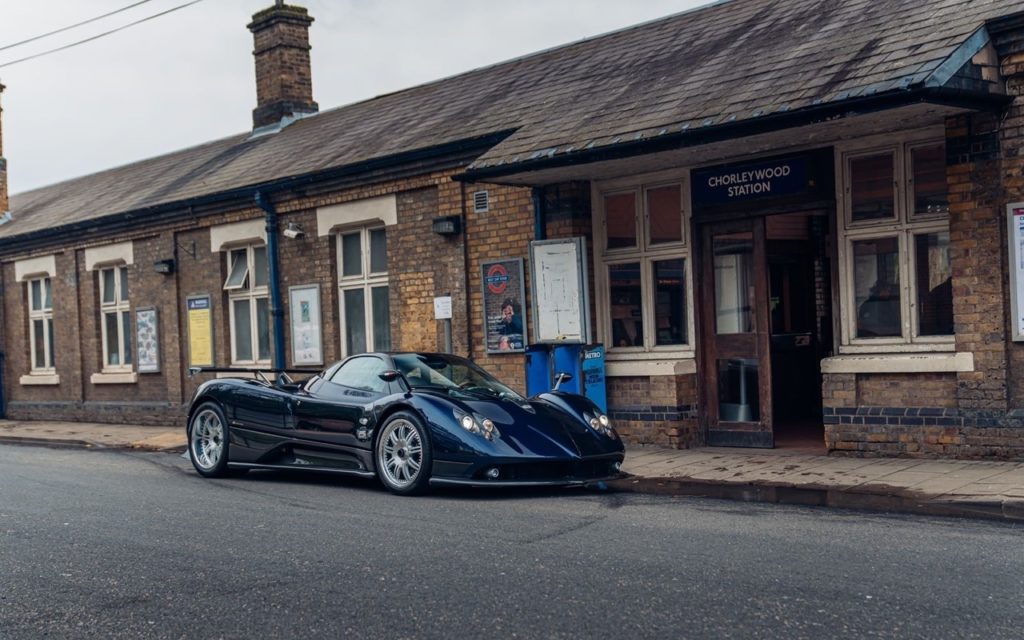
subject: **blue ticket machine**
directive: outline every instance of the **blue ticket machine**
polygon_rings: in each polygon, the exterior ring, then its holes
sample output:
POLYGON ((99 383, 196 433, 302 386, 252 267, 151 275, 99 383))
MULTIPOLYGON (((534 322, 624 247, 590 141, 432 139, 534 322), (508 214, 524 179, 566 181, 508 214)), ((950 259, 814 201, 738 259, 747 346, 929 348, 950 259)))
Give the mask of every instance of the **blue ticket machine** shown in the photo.
POLYGON ((531 396, 554 389, 556 374, 567 373, 573 377, 559 385, 559 390, 584 395, 592 400, 603 411, 607 411, 607 401, 605 367, 605 351, 602 344, 583 345, 579 344, 535 344, 527 347, 525 360, 527 396, 531 396))

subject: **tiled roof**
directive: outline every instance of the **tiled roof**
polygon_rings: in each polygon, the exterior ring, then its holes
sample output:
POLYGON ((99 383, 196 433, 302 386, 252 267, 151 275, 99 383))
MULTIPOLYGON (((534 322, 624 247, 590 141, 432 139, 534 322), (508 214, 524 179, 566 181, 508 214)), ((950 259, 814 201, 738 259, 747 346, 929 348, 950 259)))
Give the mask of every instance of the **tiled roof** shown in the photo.
POLYGON ((875 93, 901 90, 924 82, 989 18, 1024 11, 1024 0, 731 0, 329 111, 296 122, 277 134, 251 139, 244 134, 12 196, 13 221, 0 227, 0 239, 75 222, 182 201, 509 130, 515 131, 476 162, 478 167, 515 163, 533 158, 637 139, 691 127, 708 127, 875 93))

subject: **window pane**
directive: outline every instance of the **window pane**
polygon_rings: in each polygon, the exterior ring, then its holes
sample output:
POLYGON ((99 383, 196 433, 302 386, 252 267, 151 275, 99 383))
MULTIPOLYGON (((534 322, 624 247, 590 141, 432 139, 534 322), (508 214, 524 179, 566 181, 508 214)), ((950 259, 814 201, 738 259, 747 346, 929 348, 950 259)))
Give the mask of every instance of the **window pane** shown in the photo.
POLYGON ((374 229, 369 232, 370 238, 370 256, 371 260, 370 269, 371 273, 383 273, 387 271, 387 262, 386 233, 384 229, 374 229))
POLYGON ((269 298, 258 298, 256 301, 257 325, 258 349, 258 360, 268 360, 271 358, 270 349, 270 331, 269 326, 270 322, 269 303, 269 298))
POLYGON ((635 215, 636 207, 636 193, 624 193, 606 196, 604 200, 606 217, 607 241, 607 248, 612 249, 638 246, 636 240, 637 236, 635 215))
POLYGON ((121 312, 122 326, 122 348, 124 363, 126 365, 130 365, 133 363, 132 352, 132 347, 130 313, 126 312, 121 312))
POLYGON ((366 351, 366 322, 364 300, 364 291, 360 289, 343 291, 343 297, 344 313, 346 333, 345 337, 346 355, 358 354, 366 351))
POLYGON ((916 281, 918 309, 919 335, 953 335, 953 322, 951 276, 951 269, 949 255, 949 232, 941 232, 915 236, 916 281))
POLYGON ((747 333, 754 331, 754 300, 753 259, 753 238, 751 233, 746 232, 713 237, 716 331, 720 335, 728 334, 747 333))
POLYGON ((378 375, 385 370, 384 362, 373 356, 353 358, 346 362, 335 374, 331 379, 332 383, 366 391, 380 392, 385 390, 387 384, 378 375))
POLYGON ((718 380, 719 420, 725 422, 759 422, 759 362, 755 359, 720 359, 718 363, 718 380))
POLYGON ((882 154, 850 160, 850 181, 852 212, 852 220, 858 221, 890 218, 894 216, 894 156, 891 152, 882 154))
POLYGON ((38 280, 33 280, 30 282, 31 298, 31 309, 34 311, 42 309, 42 281, 38 280))
POLYGON ((253 247, 254 266, 253 264, 254 273, 253 275, 254 287, 262 287, 267 286, 269 279, 269 272, 267 250, 265 246, 253 247))
POLYGON ((853 242, 854 278, 854 290, 857 313, 857 328, 856 337, 902 336, 897 237, 891 237, 853 242))
POLYGON ((647 200, 650 229, 650 240, 651 244, 671 242, 678 242, 682 240, 682 218, 680 189, 678 185, 647 190, 647 200))
POLYGON ((116 366, 120 365, 119 350, 118 315, 115 311, 108 313, 104 313, 104 327, 106 350, 106 365, 111 366, 116 366))
POLYGON ((949 203, 945 161, 945 148, 942 144, 925 147, 914 148, 911 153, 913 169, 914 213, 927 215, 949 213, 949 203))
POLYGON ((374 351, 389 351, 391 347, 390 333, 389 290, 387 286, 373 287, 371 291, 372 316, 373 320, 374 351))
POLYGON ((362 274, 361 233, 346 234, 342 236, 342 277, 354 276, 358 276, 362 274))
POLYGON ((39 369, 46 368, 45 349, 45 322, 41 319, 33 320, 33 356, 34 368, 39 369))
POLYGON ((43 289, 44 293, 43 300, 43 309, 52 309, 51 282, 50 278, 45 278, 43 281, 43 289))
POLYGON ((120 301, 129 301, 128 275, 128 271, 127 267, 120 267, 120 301))
POLYGON ((656 327, 656 345, 678 345, 687 343, 685 268, 685 259, 676 259, 654 262, 653 267, 654 286, 656 299, 655 317, 656 327))
POLYGON ((640 346, 644 345, 640 262, 609 266, 610 308, 613 346, 620 347, 640 346))
POLYGON ((102 304, 113 304, 116 302, 115 297, 115 269, 104 269, 100 271, 101 279, 102 299, 102 304))
POLYGON ((244 284, 248 268, 246 250, 234 250, 229 253, 230 271, 228 278, 225 283, 225 289, 234 289, 241 288, 244 284))
POLYGON ((234 339, 236 361, 253 361, 250 302, 248 299, 232 300, 232 307, 234 314, 232 330, 234 339))
POLYGON ((47 318, 45 321, 49 352, 49 368, 55 368, 55 348, 53 322, 51 318, 47 318))

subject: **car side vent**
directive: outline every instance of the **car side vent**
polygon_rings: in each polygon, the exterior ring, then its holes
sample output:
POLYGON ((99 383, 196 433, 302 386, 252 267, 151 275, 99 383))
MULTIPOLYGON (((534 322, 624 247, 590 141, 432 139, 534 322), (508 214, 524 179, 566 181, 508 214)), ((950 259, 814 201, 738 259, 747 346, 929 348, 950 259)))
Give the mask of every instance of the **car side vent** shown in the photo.
POLYGON ((485 190, 475 192, 473 196, 474 202, 474 213, 485 213, 489 211, 489 192, 485 190))

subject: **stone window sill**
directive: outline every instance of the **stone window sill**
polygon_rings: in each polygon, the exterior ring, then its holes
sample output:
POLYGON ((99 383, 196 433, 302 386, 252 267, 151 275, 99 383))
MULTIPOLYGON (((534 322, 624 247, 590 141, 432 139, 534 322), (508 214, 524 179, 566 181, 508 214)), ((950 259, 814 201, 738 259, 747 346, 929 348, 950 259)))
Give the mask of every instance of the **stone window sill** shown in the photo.
POLYGON ((29 374, 20 376, 19 383, 24 386, 55 386, 60 384, 60 379, 58 374, 29 374))
POLYGON ((681 375, 696 373, 696 362, 692 355, 681 358, 675 358, 665 357, 653 359, 618 359, 623 356, 619 356, 606 360, 606 377, 662 376, 681 375))
POLYGON ((133 372, 102 372, 92 374, 90 378, 90 382, 95 385, 104 384, 135 384, 137 381, 137 373, 133 372))
POLYGON ((969 372, 974 370, 974 359, 972 353, 911 353, 859 355, 843 355, 822 359, 821 370, 823 374, 876 373, 946 373, 969 372))

